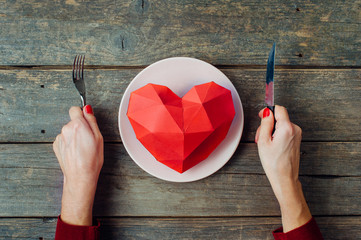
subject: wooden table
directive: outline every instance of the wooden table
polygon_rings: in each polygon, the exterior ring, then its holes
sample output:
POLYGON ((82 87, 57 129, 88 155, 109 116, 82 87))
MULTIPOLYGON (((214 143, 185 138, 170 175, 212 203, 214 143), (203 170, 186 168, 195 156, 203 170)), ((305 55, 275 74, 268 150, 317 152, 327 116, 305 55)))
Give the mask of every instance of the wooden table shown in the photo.
POLYGON ((308 203, 326 239, 361 239, 361 233, 361 60, 361 1, 278 1, 216 1, 212 0, 194 1, 181 0, 167 1, 136 0, 130 1, 80 1, 0 0, 0 182, 0 239, 52 239, 60 210, 62 187, 62 174, 52 150, 52 142, 64 124, 68 122, 68 109, 73 105, 79 105, 80 101, 71 79, 71 65, 75 54, 86 54, 86 80, 88 101, 93 107, 105 140, 105 163, 101 173, 93 213, 100 218, 102 239, 272 239, 271 231, 280 225, 280 213, 278 205, 260 163, 254 138, 259 121, 257 113, 263 106, 266 60, 273 41, 277 42, 276 69, 276 103, 287 107, 292 120, 303 128, 303 137, 300 176, 308 203), (175 56, 195 57, 213 64, 226 74, 239 92, 244 108, 245 126, 241 142, 236 152, 226 166, 212 176, 196 182, 180 184, 162 181, 141 170, 129 157, 121 142, 117 126, 117 114, 122 95, 130 81, 146 66, 158 60, 175 56))

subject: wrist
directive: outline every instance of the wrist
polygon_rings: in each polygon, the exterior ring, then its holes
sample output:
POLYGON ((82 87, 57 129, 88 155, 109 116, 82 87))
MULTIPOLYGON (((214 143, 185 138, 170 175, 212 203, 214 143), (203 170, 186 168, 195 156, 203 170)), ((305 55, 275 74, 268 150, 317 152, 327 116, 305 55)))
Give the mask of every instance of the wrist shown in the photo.
POLYGON ((299 199, 303 198, 302 186, 299 180, 294 181, 290 179, 286 180, 284 180, 280 183, 276 185, 277 186, 272 185, 273 190, 279 203, 281 208, 284 206, 287 206, 290 202, 294 202, 299 200, 299 199))
POLYGON ((300 182, 289 177, 271 177, 267 175, 269 181, 273 191, 279 203, 281 204, 287 199, 288 199, 290 194, 294 195, 298 194, 299 190, 299 188, 301 188, 300 182))

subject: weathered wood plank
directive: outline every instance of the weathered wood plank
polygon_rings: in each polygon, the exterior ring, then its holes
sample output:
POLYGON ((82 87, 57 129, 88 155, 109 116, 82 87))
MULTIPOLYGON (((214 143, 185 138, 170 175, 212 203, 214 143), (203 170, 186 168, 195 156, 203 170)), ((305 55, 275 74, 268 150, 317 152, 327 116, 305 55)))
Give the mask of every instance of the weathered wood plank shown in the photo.
MULTIPOLYGON (((256 169, 246 170, 248 164, 255 166, 251 161, 259 163, 251 146, 249 150, 241 151, 219 172, 205 179, 195 182, 182 184, 166 182, 150 176, 138 167, 126 154, 122 144, 106 144, 105 164, 101 172, 95 204, 95 214, 99 216, 274 216, 279 215, 278 205, 266 177, 263 173, 259 164, 256 169)), ((0 217, 19 216, 56 216, 60 210, 60 204, 62 184, 62 175, 52 150, 51 144, 1 144, 0 149, 0 180, 2 184, 0 191, 0 202, 4 203, 0 208, 0 217)), ((303 183, 305 194, 313 214, 318 215, 356 215, 361 213, 361 201, 359 197, 361 193, 361 180, 360 176, 350 177, 328 176, 307 176, 300 177, 303 183)), ((306 164, 302 171, 307 172, 310 167, 313 174, 312 166, 322 167, 322 165, 311 163, 306 164)), ((338 162, 332 163, 332 157, 331 160, 322 159, 330 163, 329 169, 337 166, 338 162)), ((359 157, 355 156, 354 162, 357 169, 359 157)), ((242 144, 246 147, 252 144, 242 144)), ((323 167, 327 168, 326 162, 323 167)))
MULTIPOLYGON (((309 175, 331 177, 345 176, 352 177, 361 177, 361 142, 340 142, 336 143, 330 142, 302 142, 301 148, 300 175, 309 175)), ((59 167, 50 144, 0 144, 0 168, 22 168, 26 169, 36 167, 46 169, 58 169, 59 167)), ((256 144, 252 143, 241 143, 235 153, 229 161, 223 168, 219 170, 221 174, 264 174, 259 158, 256 144)), ((121 143, 117 144, 105 143, 105 164, 102 171, 103 174, 111 174, 116 168, 120 175, 126 175, 132 173, 140 173, 135 169, 139 168, 132 160, 121 143)))
MULTIPOLYGON (((349 143, 344 143, 340 142, 336 143, 330 142, 326 143, 320 142, 302 142, 301 148, 300 175, 309 175, 337 177, 338 176, 361 176, 361 142, 349 143)), ((234 174, 240 173, 253 174, 259 174, 264 172, 259 160, 258 152, 256 144, 250 143, 241 143, 233 156, 227 165, 228 166, 221 169, 221 173, 234 174)))
MULTIPOLYGON (((276 75, 277 83, 275 97, 277 104, 284 105, 289 109, 291 120, 302 127, 304 141, 361 141, 361 120, 359 116, 361 93, 361 70, 353 69, 344 70, 336 69, 330 69, 326 70, 318 69, 299 70, 295 69, 276 69, 276 75)), ((48 142, 53 141, 63 125, 67 123, 69 106, 80 104, 80 99, 71 79, 71 72, 67 70, 51 70, 47 71, 33 70, 1 70, 0 75, 0 89, 1 95, 0 102, 0 142, 48 142), (43 134, 41 130, 46 130, 43 134)), ((141 69, 105 70, 95 70, 87 69, 86 78, 88 102, 93 105, 102 132, 106 141, 120 141, 118 126, 118 109, 123 93, 129 83, 141 69)), ((244 109, 245 119, 245 124, 242 141, 253 141, 256 130, 259 124, 258 111, 264 107, 264 86, 265 70, 255 69, 221 69, 230 78, 240 95, 244 109)))
POLYGON ((277 64, 287 65, 360 66, 361 62, 359 57, 361 49, 360 34, 360 14, 361 4, 359 0, 347 1, 305 1, 299 0, 290 2, 284 1, 263 1, 259 3, 252 1, 239 1, 235 0, 221 1, 212 0, 200 1, 179 0, 175 1, 115 1, 111 0, 93 1, 66 1, 46 2, 38 0, 6 1, 2 0, 0 14, 1 35, 0 39, 1 65, 70 65, 75 54, 84 54, 88 56, 86 63, 100 65, 147 65, 157 60, 172 56, 193 56, 217 64, 265 64, 269 49, 274 41, 278 43, 277 56, 277 64))
MULTIPOLYGON (((219 239, 223 240, 244 239, 250 240, 257 239, 273 239, 271 231, 279 227, 281 222, 279 217, 264 217, 250 218, 245 218, 102 218, 98 220, 101 222, 100 235, 101 239, 160 239, 164 240, 193 239, 219 239)), ((53 239, 56 226, 56 218, 0 218, 0 238, 7 239, 53 239)), ((335 239, 339 240, 343 240, 355 239, 356 236, 360 236, 361 217, 357 216, 351 217, 317 217, 316 220, 325 239, 331 240, 335 239)))

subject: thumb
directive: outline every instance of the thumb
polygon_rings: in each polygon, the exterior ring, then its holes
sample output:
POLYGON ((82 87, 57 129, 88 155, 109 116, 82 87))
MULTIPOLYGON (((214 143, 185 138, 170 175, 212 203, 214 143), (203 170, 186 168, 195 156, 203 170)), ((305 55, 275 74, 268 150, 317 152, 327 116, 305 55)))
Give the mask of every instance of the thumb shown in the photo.
POLYGON ((272 111, 269 110, 271 109, 265 108, 263 111, 263 116, 259 132, 259 138, 258 142, 268 142, 272 140, 272 133, 274 125, 274 120, 272 111))
POLYGON ((87 105, 83 108, 84 116, 84 117, 87 121, 89 125, 92 130, 92 131, 96 137, 99 137, 99 134, 101 137, 101 134, 95 117, 93 113, 93 109, 92 109, 91 105, 87 105))

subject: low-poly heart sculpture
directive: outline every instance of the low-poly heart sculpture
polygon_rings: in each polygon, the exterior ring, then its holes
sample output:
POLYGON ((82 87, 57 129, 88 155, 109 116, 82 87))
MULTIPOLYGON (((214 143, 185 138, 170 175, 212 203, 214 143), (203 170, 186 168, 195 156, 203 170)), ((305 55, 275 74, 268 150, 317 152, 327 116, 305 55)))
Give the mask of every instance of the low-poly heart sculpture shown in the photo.
POLYGON ((232 98, 231 91, 213 82, 207 83, 195 86, 181 98, 165 86, 153 84, 148 84, 132 92, 130 96, 127 115, 137 138, 150 153, 160 162, 180 173, 184 172, 207 158, 225 138, 235 115, 235 111, 232 98))

